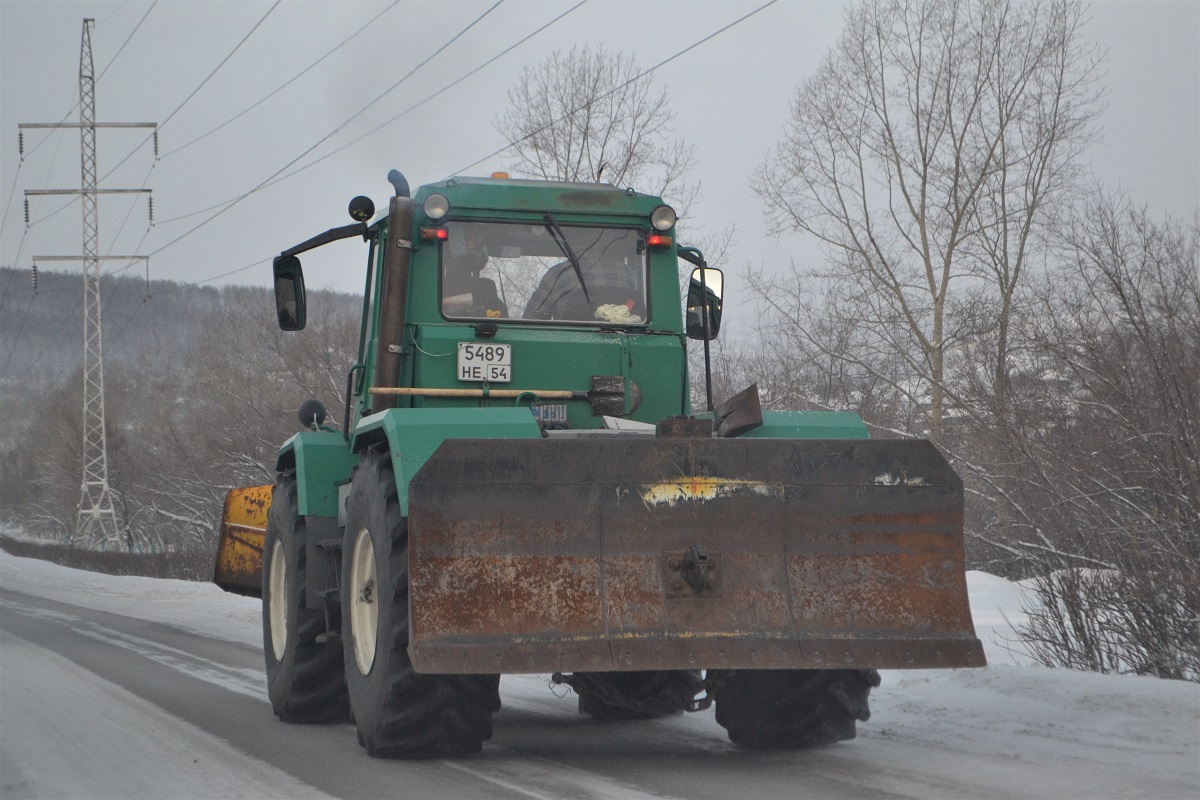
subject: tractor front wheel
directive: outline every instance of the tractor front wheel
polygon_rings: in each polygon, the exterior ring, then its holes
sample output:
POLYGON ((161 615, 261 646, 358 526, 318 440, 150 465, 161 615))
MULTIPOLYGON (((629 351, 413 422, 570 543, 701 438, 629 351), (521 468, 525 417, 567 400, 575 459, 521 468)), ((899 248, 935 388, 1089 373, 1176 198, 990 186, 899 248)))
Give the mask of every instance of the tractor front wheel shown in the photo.
POLYGON ((477 752, 492 735, 492 716, 499 708, 499 675, 436 675, 415 673, 407 651, 409 641, 407 520, 401 515, 392 465, 386 452, 365 452, 352 478, 343 546, 342 605, 344 661, 351 706, 360 744, 373 756, 412 758, 452 757, 477 752))

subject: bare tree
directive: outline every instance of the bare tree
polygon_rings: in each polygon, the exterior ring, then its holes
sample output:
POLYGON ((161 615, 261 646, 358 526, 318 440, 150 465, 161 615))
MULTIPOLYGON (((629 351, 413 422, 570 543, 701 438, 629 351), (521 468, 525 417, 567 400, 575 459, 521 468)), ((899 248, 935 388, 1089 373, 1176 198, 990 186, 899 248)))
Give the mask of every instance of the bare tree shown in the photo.
POLYGON ((842 40, 795 95, 792 118, 780 143, 756 173, 755 186, 769 205, 769 224, 775 233, 794 231, 815 235, 826 247, 829 259, 824 269, 797 269, 788 281, 759 281, 755 287, 771 312, 791 318, 796 333, 820 354, 846 360, 887 383, 924 413, 924 432, 939 441, 948 400, 950 355, 956 343, 994 329, 992 371, 1001 386, 1007 381, 1008 324, 1014 293, 1031 253, 1030 243, 1051 202, 1073 187, 1075 157, 1091 138, 1098 97, 1094 87, 1098 57, 1095 48, 1079 43, 1084 10, 1076 0, 1033 0, 1022 4, 997 0, 865 0, 849 8, 842 40), (850 350, 809 321, 833 317, 835 331, 852 324, 860 329, 850 350))
POLYGON ((544 179, 589 182, 607 182, 622 187, 630 186, 666 197, 683 217, 699 189, 686 178, 693 162, 693 148, 671 134, 674 115, 666 89, 656 92, 651 74, 642 76, 633 56, 587 46, 566 52, 555 51, 540 64, 526 67, 516 85, 508 91, 508 111, 496 119, 497 132, 513 143, 508 169, 516 174, 544 179))
POLYGON ((1013 329, 1022 353, 1008 395, 1006 417, 971 427, 971 456, 960 455, 959 462, 970 475, 994 521, 1003 520, 989 541, 1046 568, 1077 566, 1117 569, 1130 548, 1145 550, 1144 540, 1169 550, 1169 558, 1200 560, 1200 330, 1199 224, 1151 220, 1145 212, 1097 192, 1097 199, 1065 226, 1060 265, 1026 289, 1029 295, 1013 329))
POLYGON ((1030 651, 1047 664, 1200 680, 1200 222, 1157 221, 1122 200, 1094 192, 1095 199, 1064 225, 1059 264, 1045 277, 1029 286, 1013 331, 1020 358, 1015 359, 1005 417, 972 427, 970 457, 957 459, 976 501, 970 505, 976 542, 991 548, 994 567, 1016 566, 1018 574, 1034 576, 1030 622, 1020 633, 1030 651))

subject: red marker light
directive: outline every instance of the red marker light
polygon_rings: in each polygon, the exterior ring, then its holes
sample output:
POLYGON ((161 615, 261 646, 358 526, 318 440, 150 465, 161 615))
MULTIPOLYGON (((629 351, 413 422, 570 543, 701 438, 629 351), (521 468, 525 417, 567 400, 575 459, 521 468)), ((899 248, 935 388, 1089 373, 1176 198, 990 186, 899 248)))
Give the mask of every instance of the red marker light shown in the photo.
POLYGON ((647 238, 647 245, 653 247, 664 247, 672 245, 672 237, 661 234, 650 234, 647 238))
POLYGON ((449 236, 449 231, 445 228, 421 228, 421 239, 428 241, 434 241, 432 240, 443 241, 448 240, 449 236))

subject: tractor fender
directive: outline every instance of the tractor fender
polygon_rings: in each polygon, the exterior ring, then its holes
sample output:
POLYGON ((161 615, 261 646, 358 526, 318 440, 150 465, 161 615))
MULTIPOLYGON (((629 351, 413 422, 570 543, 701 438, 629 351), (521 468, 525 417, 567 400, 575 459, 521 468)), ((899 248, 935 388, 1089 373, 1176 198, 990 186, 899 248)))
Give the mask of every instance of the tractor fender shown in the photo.
POLYGON ((289 438, 280 448, 276 461, 276 472, 295 471, 297 487, 298 514, 303 516, 338 517, 338 485, 347 481, 357 460, 341 433, 326 431, 301 431, 289 438))
POLYGON ((541 439, 543 433, 527 407, 486 407, 472 409, 454 408, 396 408, 383 411, 362 418, 352 433, 350 451, 356 454, 370 447, 386 446, 392 461, 402 516, 408 516, 408 483, 443 442, 449 439, 541 439))

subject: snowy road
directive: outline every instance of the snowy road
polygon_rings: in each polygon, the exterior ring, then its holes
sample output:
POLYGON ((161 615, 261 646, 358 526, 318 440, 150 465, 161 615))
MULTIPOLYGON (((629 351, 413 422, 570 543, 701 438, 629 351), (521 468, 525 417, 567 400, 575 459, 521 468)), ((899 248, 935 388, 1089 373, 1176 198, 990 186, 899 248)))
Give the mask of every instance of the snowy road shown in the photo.
MULTIPOLYGON (((576 714, 574 696, 556 697, 543 676, 505 676, 494 738, 479 756, 457 761, 403 762, 368 759, 349 725, 315 727, 282 725, 275 720, 265 697, 258 602, 231 596, 205 585, 84 573, 0 553, 0 796, 7 798, 92 797, 200 798, 207 797, 681 798, 1036 797, 1200 797, 1200 686, 1145 678, 1091 675, 1005 664, 988 641, 992 668, 949 672, 888 672, 872 699, 873 717, 855 741, 807 753, 746 753, 731 745, 709 712, 649 722, 601 724, 576 714)), ((972 601, 984 640, 1001 606, 1016 612, 1015 589, 999 579, 971 574, 972 601)))

